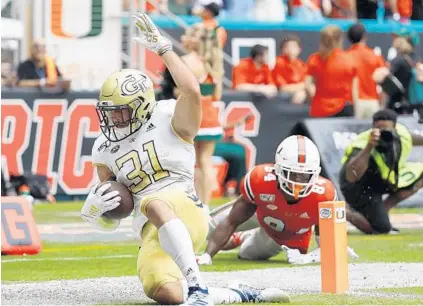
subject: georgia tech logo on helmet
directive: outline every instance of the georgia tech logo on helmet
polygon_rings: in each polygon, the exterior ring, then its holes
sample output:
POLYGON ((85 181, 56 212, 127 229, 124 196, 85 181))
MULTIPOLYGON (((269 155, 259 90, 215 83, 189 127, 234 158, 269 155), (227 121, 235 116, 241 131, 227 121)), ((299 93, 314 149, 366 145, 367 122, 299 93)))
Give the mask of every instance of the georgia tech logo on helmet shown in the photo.
POLYGON ((131 75, 127 76, 125 80, 122 82, 121 87, 121 92, 122 96, 128 96, 133 95, 139 92, 140 91, 144 92, 149 88, 148 83, 149 81, 145 75, 141 74, 137 74, 135 75, 131 75))

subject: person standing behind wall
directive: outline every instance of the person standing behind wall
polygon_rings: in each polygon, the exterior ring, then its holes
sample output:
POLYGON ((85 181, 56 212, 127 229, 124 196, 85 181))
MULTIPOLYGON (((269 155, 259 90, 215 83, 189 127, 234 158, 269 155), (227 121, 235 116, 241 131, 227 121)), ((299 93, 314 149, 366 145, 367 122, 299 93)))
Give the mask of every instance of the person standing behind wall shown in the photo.
POLYGON ((232 84, 234 90, 255 93, 260 93, 269 99, 275 97, 277 94, 277 88, 273 79, 272 72, 268 65, 268 51, 266 47, 262 45, 254 45, 250 51, 250 57, 241 59, 238 65, 233 67, 232 84))
POLYGON ((284 37, 280 47, 281 54, 277 57, 275 66, 272 72, 274 80, 280 91, 291 96, 291 102, 294 104, 303 104, 307 97, 305 86, 306 67, 304 62, 298 58, 301 52, 301 45, 299 37, 294 35, 284 37))
POLYGON ((57 85, 58 79, 61 75, 60 71, 59 71, 53 58, 49 57, 46 53, 46 48, 44 40, 36 40, 32 43, 31 50, 31 54, 29 59, 19 64, 18 71, 17 70, 18 78, 18 87, 53 87, 57 85))
POLYGON ((374 51, 366 45, 367 37, 365 28, 361 23, 356 23, 349 28, 347 32, 347 36, 352 45, 347 52, 353 57, 354 62, 357 67, 357 74, 359 82, 359 89, 358 100, 354 104, 355 114, 356 118, 363 119, 368 119, 381 108, 379 96, 377 92, 377 85, 372 76, 377 69, 386 65, 382 56, 376 55, 374 51))
POLYGON ((357 69, 351 56, 342 49, 343 41, 342 37, 343 35, 342 31, 337 25, 328 25, 321 31, 320 42, 320 48, 319 52, 312 54, 307 61, 306 91, 312 99, 310 110, 310 117, 346 117, 353 116, 354 112, 352 104, 358 100, 358 86, 357 69))

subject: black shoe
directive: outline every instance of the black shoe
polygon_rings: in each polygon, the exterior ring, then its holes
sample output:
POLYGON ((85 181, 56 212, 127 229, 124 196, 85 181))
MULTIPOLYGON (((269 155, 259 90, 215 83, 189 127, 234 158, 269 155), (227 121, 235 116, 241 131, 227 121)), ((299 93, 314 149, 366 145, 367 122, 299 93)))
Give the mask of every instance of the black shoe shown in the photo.
POLYGON ((391 234, 395 235, 400 233, 400 230, 398 228, 392 227, 391 228, 391 229, 389 233, 390 234, 391 234))

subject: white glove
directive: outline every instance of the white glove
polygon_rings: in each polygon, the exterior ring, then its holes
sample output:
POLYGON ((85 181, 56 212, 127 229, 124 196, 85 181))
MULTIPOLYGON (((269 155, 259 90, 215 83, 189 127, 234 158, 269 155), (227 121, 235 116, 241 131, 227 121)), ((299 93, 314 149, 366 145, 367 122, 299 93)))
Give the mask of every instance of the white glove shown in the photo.
POLYGON ((172 43, 166 38, 162 36, 159 30, 147 14, 137 12, 132 15, 134 22, 141 33, 140 33, 139 37, 133 39, 144 47, 157 54, 161 56, 166 52, 172 49, 172 43))
POLYGON ((359 255, 353 250, 355 249, 353 249, 348 246, 347 247, 347 251, 350 258, 355 260, 359 258, 359 255))
POLYGON ((198 265, 212 265, 212 260, 209 254, 207 253, 203 253, 202 255, 196 256, 196 260, 198 265))
POLYGON ((280 247, 287 252, 287 258, 289 263, 292 264, 307 264, 320 262, 320 248, 318 248, 309 253, 305 254, 301 254, 298 249, 292 249, 284 245, 280 247))
MULTIPOLYGON (((302 254, 296 249, 291 249, 286 246, 282 246, 282 249, 286 251, 287 253, 287 258, 289 263, 294 264, 302 264, 317 263, 321 261, 320 248, 317 248, 311 252, 306 254, 302 254)), ((359 258, 359 255, 351 248, 347 246, 347 251, 350 258, 355 260, 359 258)))
POLYGON ((93 223, 99 218, 107 211, 112 210, 120 205, 121 198, 118 191, 114 191, 103 194, 111 185, 110 183, 107 183, 98 188, 99 184, 95 184, 92 188, 87 198, 81 211, 81 218, 88 222, 93 223))

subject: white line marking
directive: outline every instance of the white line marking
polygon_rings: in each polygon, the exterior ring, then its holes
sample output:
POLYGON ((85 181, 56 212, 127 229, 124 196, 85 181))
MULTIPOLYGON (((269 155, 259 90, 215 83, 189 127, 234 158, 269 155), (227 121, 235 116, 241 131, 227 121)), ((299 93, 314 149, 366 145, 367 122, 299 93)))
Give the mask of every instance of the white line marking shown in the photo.
POLYGON ((63 257, 41 258, 29 258, 9 259, 1 260, 1 263, 18 262, 26 262, 47 261, 69 261, 90 260, 102 259, 123 258, 134 258, 138 256, 136 255, 110 255, 108 256, 102 256, 94 257, 96 256, 84 257, 63 257))

